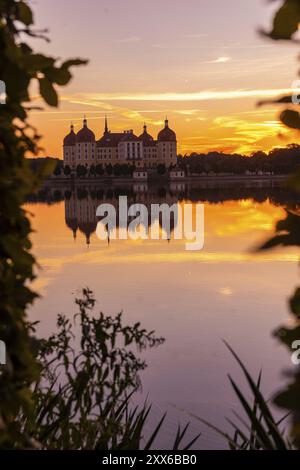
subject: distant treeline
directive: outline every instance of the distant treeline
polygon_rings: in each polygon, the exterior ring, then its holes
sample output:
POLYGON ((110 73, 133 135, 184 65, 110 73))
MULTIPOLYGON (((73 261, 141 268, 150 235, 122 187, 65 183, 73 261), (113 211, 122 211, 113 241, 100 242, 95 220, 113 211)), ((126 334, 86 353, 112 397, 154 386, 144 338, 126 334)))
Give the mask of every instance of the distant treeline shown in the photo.
MULTIPOLYGON (((291 144, 285 147, 273 149, 267 153, 261 151, 255 152, 249 156, 238 154, 228 154, 220 152, 210 152, 206 154, 193 153, 189 155, 178 155, 178 165, 190 173, 201 174, 247 174, 272 173, 278 175, 292 174, 300 165, 300 145, 295 144, 291 144)), ((78 177, 91 176, 100 176, 104 174, 118 176, 126 176, 131 174, 134 168, 129 165, 108 165, 104 168, 99 164, 93 165, 88 171, 83 165, 79 165, 76 169, 76 173, 78 177)), ((55 162, 54 175, 59 176, 65 174, 66 176, 70 175, 71 171, 69 167, 64 167, 63 161, 57 158, 50 157, 40 158, 30 159, 32 168, 37 171, 39 170, 46 160, 55 162)), ((164 174, 166 169, 163 165, 159 165, 158 173, 164 174)))
POLYGON ((215 173, 226 173, 241 174, 260 173, 289 174, 295 171, 300 164, 300 146, 296 144, 291 144, 282 148, 274 148, 268 153, 260 151, 254 153, 249 156, 238 154, 227 154, 219 152, 210 152, 207 154, 192 153, 191 155, 178 155, 178 164, 186 170, 188 165, 190 173, 202 173, 206 174, 215 173))
MULTIPOLYGON (((167 186, 160 186, 150 191, 153 198, 153 202, 157 202, 157 196, 163 202, 171 196, 175 197, 177 201, 186 200, 194 202, 199 202, 216 204, 228 201, 251 200, 258 203, 262 203, 269 200, 272 204, 280 206, 285 206, 289 208, 298 208, 300 204, 300 194, 295 192, 281 184, 275 185, 268 185, 260 187, 251 186, 249 187, 244 183, 236 183, 225 186, 212 185, 201 187, 186 187, 181 190, 172 191, 172 188, 167 186)), ((80 201, 89 198, 92 200, 107 201, 116 199, 122 195, 134 200, 139 201, 139 196, 132 187, 120 187, 116 188, 106 187, 99 188, 95 187, 84 186, 76 188, 70 186, 63 189, 46 187, 27 197, 27 202, 32 203, 45 203, 50 205, 65 200, 69 200, 73 196, 80 201)))
POLYGON ((63 162, 61 159, 53 157, 40 157, 36 158, 27 158, 30 163, 32 170, 37 172, 40 171, 45 164, 47 165, 47 162, 52 162, 54 170, 56 168, 63 168, 63 162))
MULTIPOLYGON (((76 167, 74 173, 78 178, 107 176, 126 177, 132 176, 133 173, 136 167, 134 165, 126 163, 113 165, 110 163, 105 165, 99 164, 93 164, 89 167, 85 165, 79 164, 76 167)), ((41 158, 29 159, 32 169, 37 172, 42 169, 43 165, 48 162, 52 162, 54 176, 63 176, 68 177, 72 176, 72 171, 69 165, 64 165, 63 160, 51 157, 41 158)), ((163 175, 166 173, 167 169, 164 164, 158 164, 157 169, 157 174, 163 175)))

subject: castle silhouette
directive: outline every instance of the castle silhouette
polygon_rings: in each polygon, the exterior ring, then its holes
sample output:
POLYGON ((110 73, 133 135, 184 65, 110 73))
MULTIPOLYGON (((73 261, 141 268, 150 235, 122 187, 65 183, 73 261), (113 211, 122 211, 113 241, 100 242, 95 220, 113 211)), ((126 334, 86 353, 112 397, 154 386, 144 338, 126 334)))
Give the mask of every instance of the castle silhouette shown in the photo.
POLYGON ((102 137, 97 141, 94 132, 88 126, 86 117, 83 121, 83 127, 75 134, 73 123, 71 126, 70 133, 64 138, 63 145, 63 150, 64 166, 68 165, 74 171, 79 164, 89 168, 93 165, 101 164, 104 168, 109 165, 126 164, 139 168, 143 168, 147 169, 154 168, 161 164, 165 165, 166 167, 175 166, 177 162, 177 142, 175 132, 169 128, 169 123, 166 117, 164 128, 159 132, 156 141, 147 131, 147 126, 144 125, 143 132, 137 137, 131 129, 122 133, 117 133, 109 131, 107 118, 105 118, 104 131, 102 137))

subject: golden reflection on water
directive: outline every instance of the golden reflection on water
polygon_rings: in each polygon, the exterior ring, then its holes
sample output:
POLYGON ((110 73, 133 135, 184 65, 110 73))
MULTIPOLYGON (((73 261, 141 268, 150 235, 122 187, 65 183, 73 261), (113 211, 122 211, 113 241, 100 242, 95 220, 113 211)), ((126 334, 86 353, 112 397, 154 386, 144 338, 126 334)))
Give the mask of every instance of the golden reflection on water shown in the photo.
MULTIPOLYGON (((169 409, 169 428, 177 420, 186 421, 187 417, 173 408, 171 403, 220 424, 220 420, 234 404, 226 373, 241 376, 220 340, 224 337, 238 352, 254 374, 263 368, 263 385, 267 395, 277 390, 281 379, 280 370, 290 364, 290 358, 271 336, 271 332, 283 321, 288 321, 287 297, 298 280, 297 263, 298 249, 278 250, 255 255, 251 250, 270 235, 276 220, 284 216, 284 207, 267 199, 260 203, 250 198, 212 203, 205 202, 205 245, 201 252, 184 251, 184 241, 180 240, 111 240, 109 245, 95 236, 95 210, 98 200, 83 199, 75 209, 72 198, 51 205, 41 203, 27 204, 26 209, 32 213, 34 252, 41 267, 33 287, 43 296, 35 304, 30 314, 32 319, 40 321, 40 333, 45 336, 54 330, 56 314, 61 311, 70 316, 76 311, 72 301, 82 287, 89 286, 95 293, 98 308, 110 315, 123 310, 127 322, 139 321, 147 328, 156 330, 158 334, 166 337, 165 345, 147 354, 149 367, 142 377, 144 392, 154 404, 154 414, 157 418, 163 410, 169 409)), ((203 448, 221 447, 220 442, 210 433, 203 430, 203 448)))
POLYGON ((251 200, 231 201, 221 204, 205 204, 205 240, 204 249, 199 251, 185 251, 185 240, 130 240, 111 239, 109 245, 104 241, 98 239, 95 233, 97 222, 95 215, 98 201, 83 200, 77 209, 76 235, 74 239, 73 224, 74 220, 69 216, 75 212, 70 201, 65 201, 52 205, 46 205, 42 203, 29 204, 25 207, 30 212, 34 231, 32 238, 34 251, 42 268, 39 284, 46 285, 45 276, 48 269, 58 271, 68 264, 79 264, 86 267, 91 264, 148 263, 219 263, 221 268, 222 263, 252 262, 257 263, 276 261, 289 262, 294 262, 298 260, 298 250, 277 250, 256 254, 252 250, 271 234, 276 221, 283 217, 285 212, 282 207, 276 207, 268 201, 260 204, 251 200))

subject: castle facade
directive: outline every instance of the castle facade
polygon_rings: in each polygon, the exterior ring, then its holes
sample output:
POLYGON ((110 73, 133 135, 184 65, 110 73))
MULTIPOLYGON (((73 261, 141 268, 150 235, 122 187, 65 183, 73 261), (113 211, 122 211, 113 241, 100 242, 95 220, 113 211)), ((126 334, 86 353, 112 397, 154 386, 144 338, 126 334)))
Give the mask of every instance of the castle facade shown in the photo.
POLYGON ((159 132, 156 141, 147 131, 147 127, 145 124, 141 135, 137 136, 130 130, 119 133, 111 132, 108 127, 107 118, 105 118, 105 123, 103 136, 97 141, 94 132, 88 127, 86 118, 83 122, 83 126, 76 135, 73 124, 71 126, 70 133, 64 138, 63 145, 63 151, 64 165, 69 167, 74 171, 79 164, 89 168, 93 165, 101 164, 104 168, 109 165, 126 164, 139 168, 143 168, 147 169, 156 168, 159 164, 163 164, 168 168, 176 165, 177 161, 177 141, 175 132, 169 128, 168 118, 165 121, 165 127, 159 132))

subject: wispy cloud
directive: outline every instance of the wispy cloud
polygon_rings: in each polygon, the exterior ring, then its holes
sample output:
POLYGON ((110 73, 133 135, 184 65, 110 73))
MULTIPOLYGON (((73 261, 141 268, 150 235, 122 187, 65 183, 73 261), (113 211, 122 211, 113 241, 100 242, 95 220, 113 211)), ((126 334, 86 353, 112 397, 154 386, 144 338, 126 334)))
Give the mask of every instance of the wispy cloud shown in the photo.
MULTIPOLYGON (((95 120, 103 119, 103 112, 107 115, 113 115, 116 119, 116 115, 123 120, 137 121, 138 123, 147 121, 147 123, 156 126, 163 126, 164 121, 160 119, 153 119, 149 114, 153 113, 154 114, 161 113, 161 110, 151 110, 147 109, 143 110, 137 110, 127 106, 121 106, 117 103, 112 104, 96 99, 95 95, 85 94, 80 96, 76 94, 77 95, 64 95, 62 99, 66 104, 79 105, 84 108, 80 111, 71 109, 67 112, 72 116, 75 112, 81 114, 81 118, 74 118, 74 122, 81 121, 84 113, 89 115, 97 113, 100 116, 93 116, 88 119, 95 120), (99 111, 83 109, 87 107, 98 108, 99 111), (148 114, 146 117, 145 114, 148 114)), ((56 118, 51 121, 57 120, 66 121, 70 119, 60 118, 56 118)), ((36 114, 43 114, 43 110, 35 113, 36 114)), ((165 108, 163 112, 166 112, 165 108)))
POLYGON ((99 108, 107 111, 111 111, 115 109, 115 107, 110 104, 106 103, 104 103, 98 100, 88 99, 84 100, 79 98, 78 99, 66 96, 65 96, 61 98, 61 101, 65 101, 70 103, 72 104, 76 104, 84 106, 90 106, 99 108))
POLYGON ((226 142, 235 144, 235 151, 242 153, 247 153, 264 148, 269 144, 272 149, 279 133, 283 133, 287 132, 280 121, 270 120, 266 120, 253 121, 241 119, 239 116, 221 116, 213 120, 213 125, 210 129, 220 132, 221 128, 230 130, 230 135, 228 136, 220 134, 217 139, 218 142, 226 142))
POLYGON ((175 112, 178 114, 186 116, 192 116, 196 115, 200 112, 202 111, 198 109, 183 109, 181 110, 176 110, 175 112))
POLYGON ((226 63, 232 60, 231 57, 227 56, 222 56, 220 57, 219 57, 213 60, 208 62, 208 63, 215 64, 219 64, 226 63))
POLYGON ((73 101, 76 100, 77 102, 84 101, 87 103, 90 99, 90 104, 97 106, 97 101, 161 101, 193 101, 226 100, 249 98, 271 98, 277 95, 292 93, 296 90, 289 88, 278 88, 276 89, 249 89, 227 90, 204 90, 196 92, 184 92, 148 93, 84 93, 68 98, 73 101))

